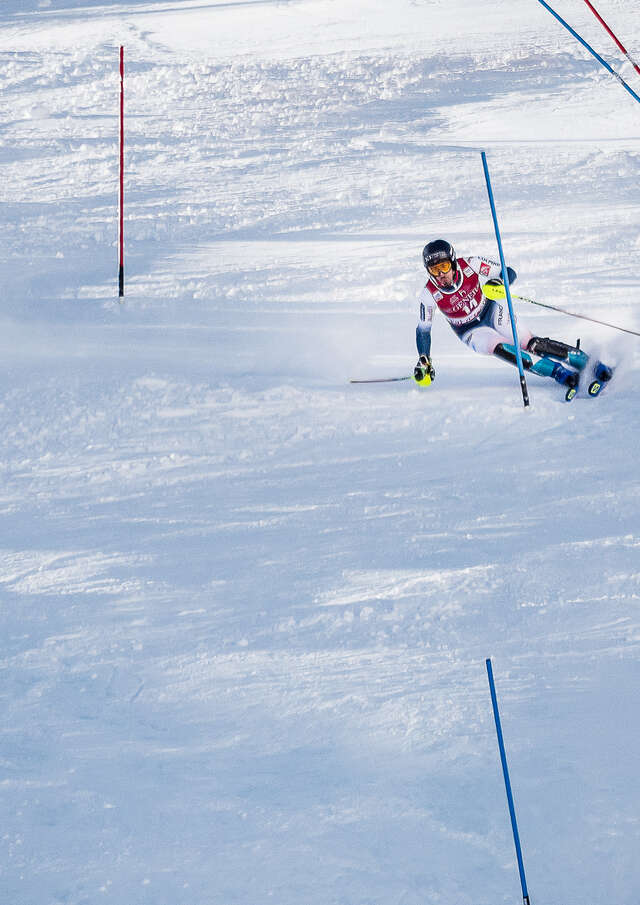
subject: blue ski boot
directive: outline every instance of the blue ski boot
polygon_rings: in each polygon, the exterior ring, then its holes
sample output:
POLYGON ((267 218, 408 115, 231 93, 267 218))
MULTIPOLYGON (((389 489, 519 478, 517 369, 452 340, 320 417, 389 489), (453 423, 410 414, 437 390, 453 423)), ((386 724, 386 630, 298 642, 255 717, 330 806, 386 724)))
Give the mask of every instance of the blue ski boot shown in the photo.
POLYGON ((598 396, 605 384, 609 382, 613 375, 613 369, 599 361, 595 365, 593 373, 593 378, 588 387, 588 394, 591 398, 598 396))
MULTIPOLYGON (((521 355, 524 369, 539 376, 552 378, 561 385, 566 386, 565 401, 571 401, 576 395, 580 377, 579 371, 572 368, 568 368, 552 357, 541 356, 535 362, 528 352, 522 350, 521 355)), ((494 350, 494 354, 503 359, 515 364, 516 360, 515 348, 512 344, 499 343, 494 350)), ((577 349, 575 351, 584 356, 585 364, 587 359, 585 354, 577 349)), ((533 350, 533 343, 530 342, 528 348, 533 350)), ((544 343, 551 342, 545 339, 544 343)), ((535 354, 539 354, 536 350, 535 354)))
POLYGON ((541 376, 550 377, 561 385, 566 387, 565 397, 565 401, 569 402, 576 396, 580 378, 580 375, 578 371, 568 368, 559 362, 551 358, 543 357, 530 366, 531 372, 541 376))
POLYGON ((570 402, 576 396, 579 383, 579 373, 570 369, 566 368, 558 362, 554 366, 550 376, 560 384, 567 387, 565 394, 565 401, 570 402))

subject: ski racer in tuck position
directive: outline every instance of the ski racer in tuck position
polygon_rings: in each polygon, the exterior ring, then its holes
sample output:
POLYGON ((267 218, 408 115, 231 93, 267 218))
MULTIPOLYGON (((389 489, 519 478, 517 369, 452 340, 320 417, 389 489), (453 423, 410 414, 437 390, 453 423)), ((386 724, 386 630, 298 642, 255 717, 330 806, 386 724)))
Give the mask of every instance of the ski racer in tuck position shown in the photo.
MULTIPOLYGON (((428 279, 419 297, 421 316, 415 333, 419 359, 414 371, 414 380, 421 386, 429 385, 436 375, 431 361, 431 332, 434 307, 441 311, 460 340, 477 352, 496 356, 512 364, 517 361, 508 309, 502 301, 489 298, 482 292, 485 285, 502 286, 502 273, 500 264, 481 256, 457 257, 453 247, 449 242, 440 239, 427 243, 423 250, 423 261, 428 273, 428 279)), ((535 336, 519 320, 518 329, 523 367, 534 374, 551 378, 567 388, 565 397, 568 401, 575 396, 582 372, 589 362, 589 357, 579 347, 546 337, 535 336)), ((596 361, 589 389, 590 395, 597 395, 603 383, 611 378, 613 370, 596 361)), ((516 280, 516 271, 507 266, 509 285, 516 280)))

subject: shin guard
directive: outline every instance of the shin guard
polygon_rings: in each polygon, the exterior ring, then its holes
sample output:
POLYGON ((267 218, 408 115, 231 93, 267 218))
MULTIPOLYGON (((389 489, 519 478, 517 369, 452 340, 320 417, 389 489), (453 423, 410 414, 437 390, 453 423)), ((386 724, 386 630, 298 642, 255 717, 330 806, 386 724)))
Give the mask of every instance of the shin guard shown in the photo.
POLYGON ((550 338, 538 337, 534 336, 527 345, 527 350, 539 356, 548 356, 562 361, 566 361, 572 366, 580 370, 586 366, 589 357, 577 346, 571 346, 561 341, 554 340, 550 338))

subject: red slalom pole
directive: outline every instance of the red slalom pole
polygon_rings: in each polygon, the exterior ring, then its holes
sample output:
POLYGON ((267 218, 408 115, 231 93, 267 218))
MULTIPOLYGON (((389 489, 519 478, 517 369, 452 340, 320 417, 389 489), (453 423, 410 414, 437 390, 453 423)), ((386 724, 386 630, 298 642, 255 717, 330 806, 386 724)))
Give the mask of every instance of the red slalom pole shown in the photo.
POLYGON ((548 10, 573 36, 577 40, 597 59, 600 64, 616 78, 627 92, 640 104, 640 95, 633 90, 627 83, 610 65, 600 54, 579 35, 577 31, 570 26, 545 0, 538 0, 538 2, 548 10))
POLYGON ((612 30, 607 24, 589 0, 585 0, 586 5, 588 6, 598 20, 602 25, 621 51, 633 65, 637 73, 640 74, 640 67, 619 40, 612 30))
POLYGON ((124 297, 124 47, 120 46, 120 170, 119 193, 119 298, 124 297))

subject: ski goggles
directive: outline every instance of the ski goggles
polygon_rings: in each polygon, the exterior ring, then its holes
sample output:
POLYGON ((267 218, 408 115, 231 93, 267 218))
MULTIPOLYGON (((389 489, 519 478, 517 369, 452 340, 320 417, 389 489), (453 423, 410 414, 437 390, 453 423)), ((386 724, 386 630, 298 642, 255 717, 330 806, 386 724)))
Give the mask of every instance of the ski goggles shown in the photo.
POLYGON ((447 259, 438 262, 434 264, 428 265, 428 272, 434 276, 448 273, 452 268, 452 262, 447 259))

